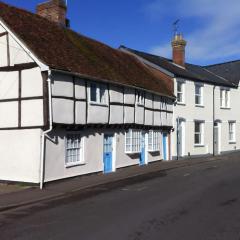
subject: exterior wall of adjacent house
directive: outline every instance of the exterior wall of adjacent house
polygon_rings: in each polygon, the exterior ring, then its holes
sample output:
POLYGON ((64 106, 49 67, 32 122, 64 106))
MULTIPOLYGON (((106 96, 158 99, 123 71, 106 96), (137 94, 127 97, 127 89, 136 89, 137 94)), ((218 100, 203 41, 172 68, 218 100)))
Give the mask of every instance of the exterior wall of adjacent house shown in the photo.
POLYGON ((195 85, 199 83, 184 79, 176 78, 178 79, 174 79, 174 91, 177 96, 177 80, 184 84, 184 103, 177 103, 174 107, 174 121, 173 125, 175 130, 172 134, 172 154, 175 159, 179 153, 179 157, 194 156, 213 154, 213 129, 214 123, 213 112, 213 92, 215 92, 215 121, 220 125, 219 130, 219 153, 233 151, 240 148, 240 138, 238 133, 240 128, 240 113, 238 109, 238 100, 240 96, 240 92, 239 89, 231 88, 226 88, 230 90, 230 109, 224 109, 220 107, 220 89, 225 88, 217 85, 214 89, 214 86, 206 83, 201 83, 203 87, 203 102, 202 106, 195 106, 195 85), (195 121, 201 121, 204 125, 203 144, 200 146, 194 144, 194 129, 195 121), (229 142, 229 121, 236 121, 236 142, 232 143, 229 142), (179 131, 178 125, 182 124, 182 137, 178 137, 179 131), (177 139, 182 142, 177 146, 177 139))
POLYGON ((145 133, 145 164, 163 159, 162 138, 162 134, 167 128, 166 132, 170 131, 172 124, 172 120, 173 100, 144 91, 144 101, 142 105, 137 104, 136 99, 138 90, 130 87, 125 87, 107 83, 101 83, 106 86, 105 97, 106 101, 103 104, 91 102, 90 93, 90 88, 91 84, 96 82, 56 72, 53 72, 52 77, 53 120, 53 122, 56 127, 49 135, 46 142, 45 169, 45 181, 50 181, 96 172, 104 172, 104 134, 113 134, 113 171, 119 168, 140 164, 140 153, 125 153, 125 134, 130 129, 140 129, 145 133), (82 148, 81 158, 83 162, 72 166, 68 167, 66 163, 66 138, 68 134, 77 134, 81 136, 82 148), (160 142, 161 150, 152 152, 147 150, 148 130, 157 129, 161 131, 160 142))

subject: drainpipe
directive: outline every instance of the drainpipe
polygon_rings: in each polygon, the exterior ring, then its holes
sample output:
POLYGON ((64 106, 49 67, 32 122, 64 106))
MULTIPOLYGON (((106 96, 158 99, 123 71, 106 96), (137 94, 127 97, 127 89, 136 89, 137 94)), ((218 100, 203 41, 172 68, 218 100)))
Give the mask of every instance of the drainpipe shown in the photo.
POLYGON ((48 80, 47 78, 48 87, 49 109, 49 129, 46 129, 48 130, 42 132, 41 137, 41 152, 40 169, 40 187, 41 191, 43 189, 44 181, 44 176, 45 158, 45 143, 46 135, 50 132, 51 132, 53 128, 52 119, 53 119, 52 114, 52 96, 51 79, 51 72, 49 69, 48 74, 48 80))
POLYGON ((215 123, 215 91, 216 87, 214 84, 213 91, 213 155, 214 157, 216 153, 215 152, 215 138, 214 129, 215 125, 214 127, 215 123))
POLYGON ((179 160, 179 116, 177 119, 177 160, 179 160))

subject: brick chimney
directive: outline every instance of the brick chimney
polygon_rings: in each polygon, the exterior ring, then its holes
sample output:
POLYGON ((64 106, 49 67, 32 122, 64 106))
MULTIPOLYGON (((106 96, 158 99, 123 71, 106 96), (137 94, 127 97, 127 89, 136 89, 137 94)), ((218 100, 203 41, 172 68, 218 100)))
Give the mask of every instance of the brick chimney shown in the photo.
POLYGON ((67 18, 66 19, 67 9, 66 0, 51 0, 47 1, 37 5, 36 12, 39 15, 45 18, 62 26, 67 27, 68 27, 69 22, 67 18))
POLYGON ((183 35, 181 34, 175 34, 175 35, 172 41, 172 54, 173 62, 183 67, 185 67, 185 49, 187 42, 183 39, 183 35))

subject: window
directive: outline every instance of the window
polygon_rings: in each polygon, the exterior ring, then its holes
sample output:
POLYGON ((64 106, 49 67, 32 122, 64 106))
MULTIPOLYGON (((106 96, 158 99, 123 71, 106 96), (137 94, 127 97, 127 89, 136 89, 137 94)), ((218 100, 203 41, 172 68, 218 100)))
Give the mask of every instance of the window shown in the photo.
POLYGON ((103 104, 107 104, 106 97, 106 86, 105 84, 97 83, 91 83, 90 86, 90 100, 92 103, 103 104))
POLYGON ((125 152, 128 153, 139 153, 141 150, 141 144, 142 132, 139 130, 134 130, 130 129, 125 135, 125 152))
POLYGON ((136 94, 136 104, 139 105, 144 105, 144 92, 142 91, 137 91, 136 94))
POLYGON ((221 108, 230 108, 230 90, 228 89, 221 89, 220 92, 220 102, 221 108))
POLYGON ((199 121, 195 121, 194 132, 194 144, 197 145, 204 145, 204 123, 199 121))
POLYGON ((153 152, 160 151, 160 135, 161 137, 160 131, 150 130, 148 136, 148 150, 149 152, 153 152))
POLYGON ((67 167, 76 165, 83 164, 84 162, 82 151, 82 140, 80 135, 78 134, 67 134, 66 139, 66 151, 65 164, 67 167))
POLYGON ((202 106, 203 104, 203 86, 199 84, 196 84, 195 87, 195 104, 199 106, 202 106))
POLYGON ((184 103, 185 99, 184 98, 184 83, 179 81, 177 81, 177 102, 180 103, 184 103))
POLYGON ((236 133, 235 129, 236 127, 236 123, 234 122, 229 122, 229 142, 235 142, 236 140, 236 133))

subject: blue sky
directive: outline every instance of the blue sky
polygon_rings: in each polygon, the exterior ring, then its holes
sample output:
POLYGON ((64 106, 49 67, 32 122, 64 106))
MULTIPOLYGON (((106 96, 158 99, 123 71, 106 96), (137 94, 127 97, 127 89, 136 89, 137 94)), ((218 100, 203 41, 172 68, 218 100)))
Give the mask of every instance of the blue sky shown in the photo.
MULTIPOLYGON (((170 43, 173 31, 172 24, 176 19, 180 19, 180 27, 179 31, 183 33, 185 38, 188 42, 186 53, 187 62, 205 65, 238 59, 240 59, 240 0, 120 0, 68 0, 68 16, 71 21, 71 27, 75 30, 83 34, 103 42, 113 47, 117 47, 122 44, 132 48, 145 51, 167 57, 171 57, 171 47, 170 43)), ((45 0, 5 0, 5 2, 31 11, 35 11, 35 6, 45 0)))

